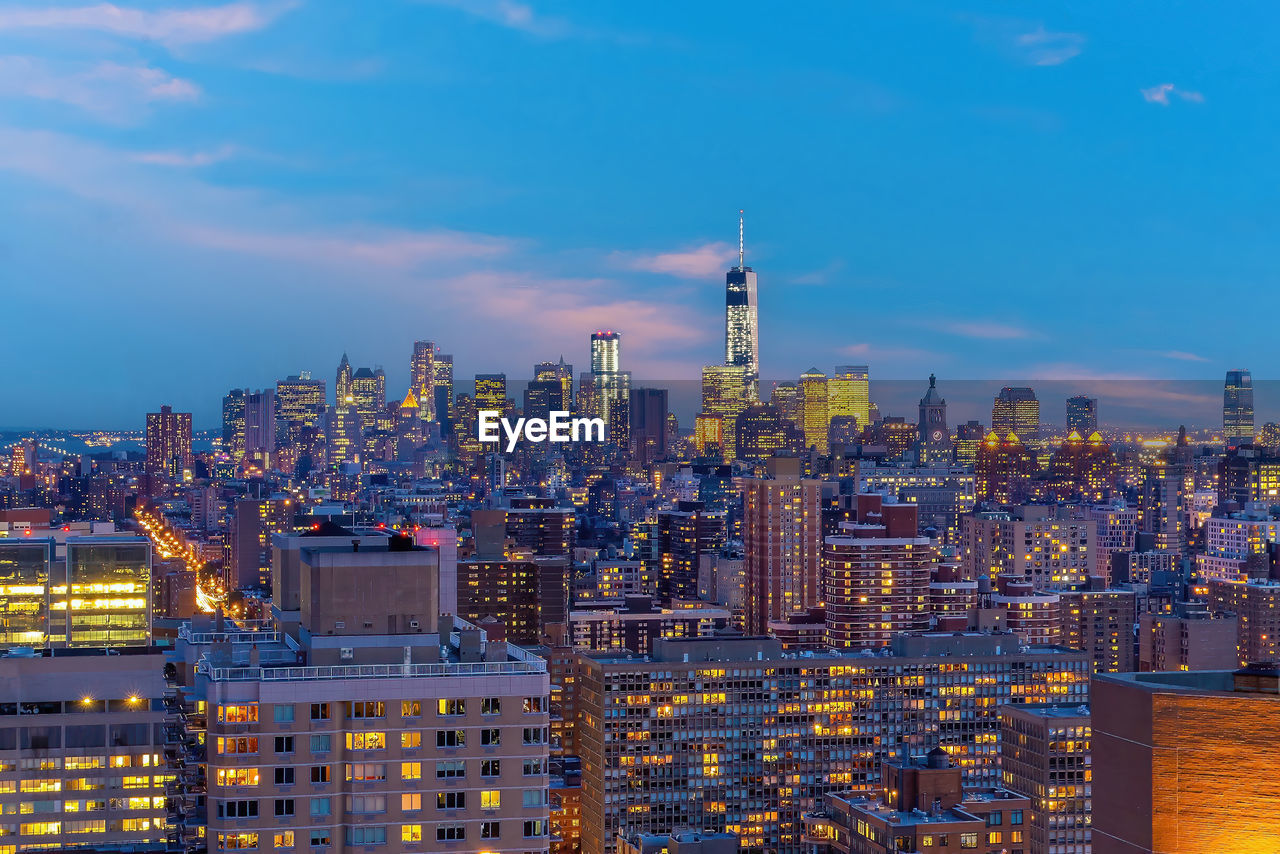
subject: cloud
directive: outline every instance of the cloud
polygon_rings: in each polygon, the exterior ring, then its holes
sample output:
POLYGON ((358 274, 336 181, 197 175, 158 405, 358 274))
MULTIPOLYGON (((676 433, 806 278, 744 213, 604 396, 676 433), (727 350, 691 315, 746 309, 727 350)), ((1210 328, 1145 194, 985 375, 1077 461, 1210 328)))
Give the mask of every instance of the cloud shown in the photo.
POLYGON ((939 329, 959 336, 984 340, 1014 340, 1038 337, 1036 333, 1018 326, 996 322, 976 321, 958 321, 938 325, 939 329))
POLYGON ((1082 34, 1069 32, 1050 32, 1040 25, 1031 31, 1017 34, 1014 38, 1013 44, 1025 61, 1038 66, 1054 66, 1062 64, 1079 55, 1082 51, 1086 39, 1082 34))
POLYGON ((1152 87, 1139 90, 1145 102, 1167 106, 1171 105, 1170 95, 1173 95, 1185 101, 1196 103, 1204 103, 1204 97, 1201 92, 1196 91, 1180 89, 1171 83, 1163 83, 1152 87))
POLYGON ((564 38, 580 33, 565 19, 538 15, 530 5, 514 0, 419 0, 426 4, 453 9, 505 28, 523 32, 543 38, 554 39, 564 38))
POLYGON ((1164 358, 1183 361, 1200 362, 1210 362, 1211 360, 1198 354, 1182 351, 1167 351, 1160 354, 1164 358))
POLYGON ((236 156, 240 151, 239 147, 227 144, 211 150, 186 152, 176 151, 152 151, 136 153, 132 158, 135 162, 179 168, 190 168, 203 167, 223 162, 236 156))
POLYGON ((270 257, 303 264, 320 265, 338 264, 413 269, 425 264, 492 257, 505 254, 512 243, 503 238, 445 230, 414 231, 380 228, 321 230, 301 232, 246 230, 229 227, 190 224, 173 227, 172 235, 192 245, 237 253, 270 257))
POLYGON ((707 278, 723 272, 736 258, 736 248, 724 242, 713 242, 681 251, 653 254, 631 255, 624 253, 614 253, 614 258, 620 260, 628 269, 694 279, 707 278))
POLYGON ((864 342, 840 347, 837 352, 840 356, 868 359, 876 358, 885 360, 912 359, 937 359, 942 358, 939 354, 925 349, 900 347, 887 347, 864 342))
POLYGON ((18 56, 0 56, 0 96, 14 96, 54 101, 74 106, 108 121, 127 122, 145 113, 148 105, 159 102, 190 102, 201 96, 201 89, 192 81, 176 77, 161 69, 141 64, 126 65, 114 62, 102 62, 86 68, 52 64, 40 58, 18 56))
POLYGON ((235 2, 222 5, 188 9, 145 10, 104 3, 95 5, 63 8, 25 7, 0 10, 0 30, 47 29, 67 29, 95 31, 131 38, 159 42, 168 46, 205 42, 265 28, 281 15, 296 6, 297 2, 278 2, 267 4, 235 2))
POLYGON ((792 276, 788 280, 791 285, 797 285, 820 286, 828 284, 834 276, 844 268, 844 260, 836 258, 821 268, 792 276))

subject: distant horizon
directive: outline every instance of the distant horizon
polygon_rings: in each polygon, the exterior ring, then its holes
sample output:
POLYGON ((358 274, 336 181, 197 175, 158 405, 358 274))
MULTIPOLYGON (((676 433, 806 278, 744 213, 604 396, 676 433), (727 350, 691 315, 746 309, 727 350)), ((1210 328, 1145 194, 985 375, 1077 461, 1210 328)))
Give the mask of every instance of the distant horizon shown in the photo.
MULTIPOLYGON (((1099 427, 1112 432, 1173 431, 1184 424, 1191 432, 1221 430, 1222 380, 1198 379, 1171 380, 1167 379, 950 379, 938 377, 937 388, 946 402, 949 428, 974 419, 989 429, 992 399, 1002 386, 1032 387, 1041 405, 1041 423, 1052 427, 1065 428, 1065 399, 1080 394, 1098 399, 1099 427)), ((177 397, 159 402, 127 422, 105 419, 93 425, 0 426, 0 433, 17 434, 43 431, 78 432, 104 431, 119 432, 144 430, 146 412, 156 412, 162 404, 193 415, 193 429, 200 432, 221 430, 221 400, 227 389, 210 401, 201 401, 199 406, 182 405, 177 397)), ((869 395, 882 416, 901 417, 914 424, 918 401, 928 387, 928 379, 877 379, 872 365, 869 395)), ((668 409, 675 413, 682 428, 689 428, 700 405, 700 379, 654 380, 632 377, 632 388, 664 388, 669 391, 668 409)), ((1254 376, 1255 430, 1267 422, 1280 422, 1280 380, 1260 380, 1254 376)), ((507 396, 521 406, 524 387, 531 379, 507 374, 507 396)), ((472 394, 474 374, 454 375, 454 394, 472 394)), ((795 382, 799 377, 760 380, 761 398, 766 398, 775 383, 795 382)), ((388 373, 388 403, 402 399, 404 395, 388 373)), ((332 405, 333 380, 310 372, 314 379, 325 379, 327 405, 332 405)), ((835 366, 817 366, 830 376, 835 366)), ((407 368, 400 388, 407 389, 407 368)), ((294 370, 280 379, 300 373, 294 370)), ((253 389, 267 386, 240 386, 253 389)))

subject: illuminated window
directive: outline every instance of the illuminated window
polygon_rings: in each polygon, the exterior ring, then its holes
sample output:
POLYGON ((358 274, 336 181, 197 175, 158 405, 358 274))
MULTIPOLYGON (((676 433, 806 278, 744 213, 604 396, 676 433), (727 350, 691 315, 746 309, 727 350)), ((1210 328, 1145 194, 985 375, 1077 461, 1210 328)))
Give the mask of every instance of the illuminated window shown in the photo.
POLYGON ((220 722, 235 723, 249 723, 258 721, 258 705, 231 705, 219 706, 217 718, 220 722))
POLYGON ((437 713, 441 716, 453 716, 465 714, 465 700, 461 699, 439 699, 437 702, 437 713))
POLYGON ((481 808, 487 810, 499 809, 501 805, 501 794, 500 790, 483 790, 481 793, 481 808))
POLYGON ((294 831, 287 831, 274 834, 273 839, 273 848, 279 849, 286 848, 293 848, 295 845, 295 835, 294 831))
POLYGON ((420 762, 403 762, 401 765, 401 780, 420 780, 422 773, 422 766, 420 762))
POLYGON ((418 811, 422 809, 422 796, 418 793, 403 793, 401 796, 401 807, 402 811, 418 811))
POLYGON ((346 733, 346 749, 351 750, 378 750, 386 748, 386 737, 384 732, 346 733))
POLYGON ((401 842, 407 842, 414 843, 422 841, 422 825, 412 824, 401 825, 401 842))
POLYGON ((416 731, 402 731, 400 734, 401 749, 417 749, 421 747, 421 733, 416 731))
POLYGON ((402 717, 419 717, 421 714, 421 702, 416 700, 406 700, 401 702, 401 713, 402 717))

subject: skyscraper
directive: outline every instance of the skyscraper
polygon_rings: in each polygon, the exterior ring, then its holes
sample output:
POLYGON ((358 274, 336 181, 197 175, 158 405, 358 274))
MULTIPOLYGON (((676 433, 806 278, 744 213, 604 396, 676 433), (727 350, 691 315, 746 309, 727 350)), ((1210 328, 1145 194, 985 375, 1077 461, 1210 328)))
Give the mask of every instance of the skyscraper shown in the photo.
POLYGON ((590 415, 604 419, 610 428, 610 436, 614 435, 615 421, 619 420, 619 413, 629 408, 630 374, 621 370, 620 353, 620 333, 610 330, 599 330, 591 334, 590 415))
POLYGON ((245 389, 231 389, 223 399, 222 410, 222 448, 232 460, 237 462, 244 457, 245 428, 245 389))
POLYGON ((184 472, 192 467, 192 413, 175 413, 170 406, 162 406, 159 413, 148 413, 146 417, 146 448, 145 469, 154 490, 160 482, 173 482, 182 478, 184 472))
POLYGON ((1077 432, 1081 437, 1088 437, 1097 430, 1097 399, 1082 395, 1067 398, 1066 408, 1067 432, 1077 432))
POLYGON ((506 374, 477 374, 474 378, 476 407, 481 410, 492 410, 501 413, 505 413, 507 404, 506 387, 506 374))
POLYGON ((281 441, 292 444, 299 440, 303 428, 314 427, 323 418, 325 410, 325 384, 323 380, 313 379, 309 373, 304 371, 297 375, 276 381, 276 405, 277 435, 281 441))
POLYGON ((1254 401, 1251 374, 1249 370, 1233 370, 1226 373, 1223 408, 1223 427, 1225 440, 1228 445, 1235 445, 1251 443, 1254 436, 1254 401))
POLYGON ((747 371, 754 399, 759 377, 759 342, 756 274, 744 264, 743 219, 740 210, 739 227, 739 252, 738 265, 726 273, 726 346, 725 365, 744 367, 747 371))
POLYGON ((336 373, 335 382, 335 406, 341 410, 353 404, 353 388, 352 388, 354 372, 350 364, 347 354, 344 352, 336 373))
POLYGON ((867 365, 845 365, 836 367, 835 372, 827 383, 828 410, 830 419, 854 417, 859 430, 865 430, 870 424, 869 372, 867 365))
POLYGON ((648 465, 656 460, 663 459, 667 454, 667 440, 666 423, 668 411, 668 394, 666 389, 644 388, 632 390, 630 394, 630 436, 633 457, 642 465, 648 465))
POLYGON ((436 383, 435 358, 435 345, 429 341, 416 341, 410 365, 410 386, 425 420, 435 420, 435 395, 434 391, 436 383))
POLYGON ((801 375, 800 386, 802 421, 801 427, 806 448, 815 448, 819 454, 825 454, 829 451, 828 432, 830 421, 828 405, 827 376, 815 367, 801 375))
POLYGON ((276 447, 276 406, 274 389, 269 388, 245 394, 244 427, 244 456, 266 463, 276 447))
POLYGON ((744 572, 746 587, 746 631, 751 634, 765 634, 770 621, 783 619, 822 603, 820 559, 822 544, 822 481, 800 477, 798 473, 778 471, 770 478, 749 478, 742 481, 743 503, 744 572))
POLYGON ((451 433, 454 420, 453 363, 453 355, 436 352, 433 363, 435 414, 442 427, 442 433, 446 435, 451 433))
POLYGON ((562 355, 558 362, 542 362, 534 365, 534 382, 557 382, 560 387, 560 395, 552 408, 564 411, 571 411, 573 407, 573 366, 565 362, 562 355))
POLYGON ((721 417, 723 421, 722 451, 726 460, 734 460, 736 453, 736 424, 738 415, 744 411, 751 402, 751 387, 753 380, 747 367, 738 365, 704 366, 702 373, 702 413, 721 417))
POLYGON ((1038 444, 1040 432, 1040 416, 1039 403, 1033 389, 1026 387, 1003 387, 993 402, 991 429, 999 436, 1004 437, 1011 431, 1028 447, 1033 448, 1038 444))

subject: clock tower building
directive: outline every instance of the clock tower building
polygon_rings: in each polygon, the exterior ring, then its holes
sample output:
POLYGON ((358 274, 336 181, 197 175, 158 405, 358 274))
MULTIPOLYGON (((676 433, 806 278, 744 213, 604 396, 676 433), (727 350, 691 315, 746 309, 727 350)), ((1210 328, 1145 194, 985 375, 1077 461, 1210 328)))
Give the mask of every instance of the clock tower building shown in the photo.
POLYGON ((953 455, 951 438, 946 419, 946 402, 939 394, 936 388, 936 377, 931 374, 926 394, 919 403, 918 438, 916 448, 916 457, 918 465, 946 465, 951 463, 953 455))

